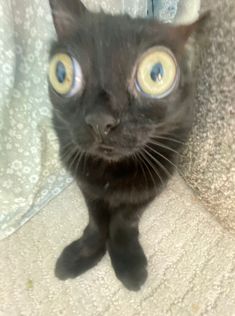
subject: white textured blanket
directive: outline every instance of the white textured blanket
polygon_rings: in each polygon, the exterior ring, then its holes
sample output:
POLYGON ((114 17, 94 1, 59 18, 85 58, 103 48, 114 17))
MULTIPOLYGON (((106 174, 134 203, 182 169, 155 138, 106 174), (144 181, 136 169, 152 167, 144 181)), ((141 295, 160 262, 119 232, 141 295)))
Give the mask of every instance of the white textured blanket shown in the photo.
POLYGON ((63 282, 56 279, 53 272, 56 258, 64 246, 79 236, 87 222, 87 212, 82 198, 76 186, 72 186, 54 200, 41 212, 12 236, 0 243, 0 316, 143 316, 235 316, 235 239, 219 225, 201 205, 195 197, 179 177, 175 177, 169 184, 167 189, 150 207, 145 213, 141 223, 141 240, 149 262, 149 277, 141 292, 128 292, 116 278, 111 267, 109 256, 105 256, 98 266, 76 279, 63 282))

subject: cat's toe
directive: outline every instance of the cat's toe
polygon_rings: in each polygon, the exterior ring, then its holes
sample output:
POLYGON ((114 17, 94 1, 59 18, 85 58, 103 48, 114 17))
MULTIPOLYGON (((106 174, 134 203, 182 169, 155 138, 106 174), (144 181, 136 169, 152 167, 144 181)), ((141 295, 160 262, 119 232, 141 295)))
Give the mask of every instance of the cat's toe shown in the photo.
POLYGON ((127 289, 134 291, 138 291, 145 282, 147 278, 148 274, 147 269, 147 260, 141 247, 129 249, 121 250, 111 246, 110 244, 109 251, 111 260, 115 273, 117 277, 123 284, 127 289))
POLYGON ((106 249, 104 244, 103 244, 96 248, 91 248, 85 245, 79 240, 75 241, 64 249, 62 253, 58 259, 56 263, 55 270, 55 275, 58 279, 63 280, 75 278, 85 272, 89 269, 95 266, 101 259, 105 253, 106 249))
POLYGON ((138 291, 140 290, 142 285, 144 284, 147 278, 148 274, 146 267, 141 267, 135 268, 135 267, 131 270, 126 270, 125 272, 117 273, 116 272, 117 276, 123 284, 128 290, 134 291, 138 291))

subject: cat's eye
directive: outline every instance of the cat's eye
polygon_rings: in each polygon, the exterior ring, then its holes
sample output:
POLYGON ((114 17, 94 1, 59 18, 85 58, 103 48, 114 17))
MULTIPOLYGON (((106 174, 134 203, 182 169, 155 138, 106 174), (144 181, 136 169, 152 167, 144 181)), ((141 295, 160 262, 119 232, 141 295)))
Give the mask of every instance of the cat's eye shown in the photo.
POLYGON ((158 99, 165 97, 171 93, 179 82, 179 69, 175 58, 172 52, 168 49, 164 47, 160 46, 155 47, 150 49, 143 55, 138 64, 136 73, 136 77, 135 81, 137 89, 144 95, 150 97, 158 99))
POLYGON ((49 66, 49 70, 48 75, 50 83, 54 90, 60 95, 68 97, 71 97, 78 93, 82 90, 83 86, 83 80, 82 71, 80 66, 76 59, 69 55, 65 53, 57 53, 51 58, 49 66))

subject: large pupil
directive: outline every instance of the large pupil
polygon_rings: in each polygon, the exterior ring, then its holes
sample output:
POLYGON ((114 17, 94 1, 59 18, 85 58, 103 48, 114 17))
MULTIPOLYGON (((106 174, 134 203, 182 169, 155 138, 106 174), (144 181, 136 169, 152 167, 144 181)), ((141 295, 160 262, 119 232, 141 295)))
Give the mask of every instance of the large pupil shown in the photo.
POLYGON ((164 72, 163 67, 161 63, 156 63, 153 67, 150 74, 152 80, 156 82, 158 81, 159 82, 161 81, 164 74, 164 72))
POLYGON ((62 83, 65 81, 66 76, 66 72, 65 67, 63 63, 59 61, 57 64, 56 69, 56 76, 59 82, 62 83))

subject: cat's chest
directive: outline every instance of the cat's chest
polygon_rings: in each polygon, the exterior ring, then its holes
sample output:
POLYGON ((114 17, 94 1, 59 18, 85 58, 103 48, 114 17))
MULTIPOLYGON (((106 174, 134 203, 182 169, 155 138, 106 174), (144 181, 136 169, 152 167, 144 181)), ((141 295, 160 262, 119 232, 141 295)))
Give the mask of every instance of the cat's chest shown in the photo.
POLYGON ((134 204, 145 203, 154 198, 157 192, 157 188, 149 183, 146 182, 146 180, 141 173, 137 172, 133 175, 134 174, 123 174, 119 175, 107 174, 99 177, 90 171, 87 171, 85 175, 78 176, 77 180, 79 186, 85 194, 94 199, 101 199, 105 200, 111 204, 111 205, 116 206, 123 204, 134 204))

